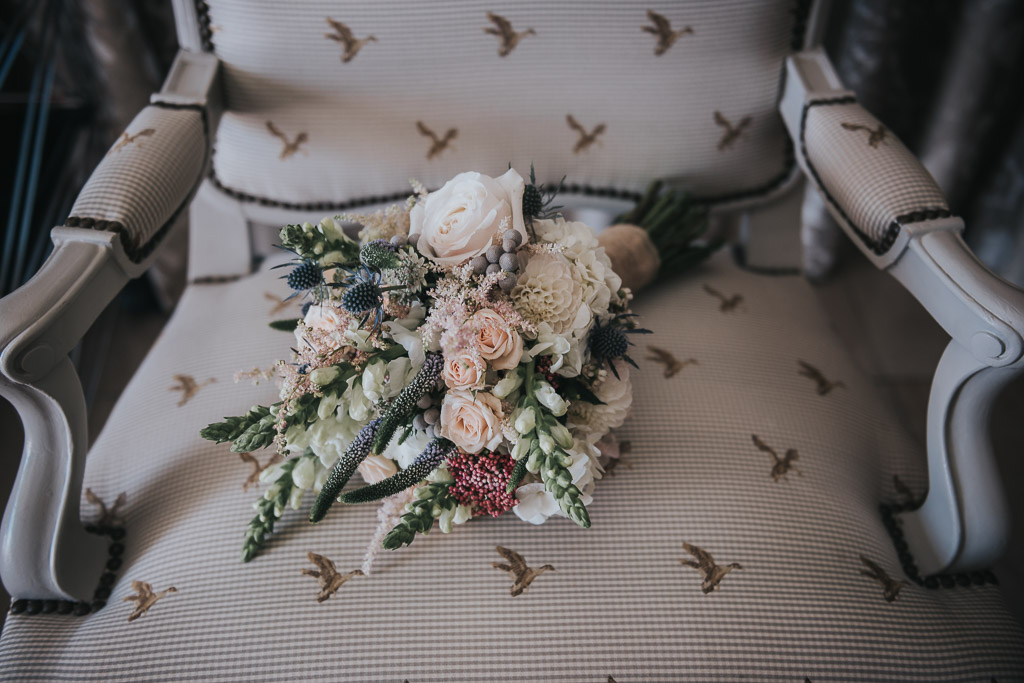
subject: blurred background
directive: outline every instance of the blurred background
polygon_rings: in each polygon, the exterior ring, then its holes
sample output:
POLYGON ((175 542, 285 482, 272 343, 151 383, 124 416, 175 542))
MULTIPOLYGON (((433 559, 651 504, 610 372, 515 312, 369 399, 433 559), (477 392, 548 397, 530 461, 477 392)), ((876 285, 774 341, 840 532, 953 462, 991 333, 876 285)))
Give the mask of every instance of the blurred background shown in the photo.
MULTIPOLYGON (((947 195, 951 209, 967 221, 966 240, 991 270, 1024 287, 1024 88, 1024 3, 1017 0, 838 0, 832 4, 825 45, 848 88, 921 158, 947 195)), ((90 172, 163 79, 177 50, 170 0, 5 0, 0 8, 0 119, 5 152, 0 160, 0 297, 29 279, 50 252, 49 230, 63 221, 90 172)), ((868 346, 851 349, 858 360, 892 396, 922 447, 929 380, 947 337, 901 288, 875 272, 837 229, 825 222, 818 237, 831 256, 815 277, 824 302, 838 310, 883 300, 890 308, 875 312, 874 348, 896 344, 914 362, 887 366, 868 346), (863 278, 865 293, 859 300, 833 284, 843 278, 863 278)), ((99 432, 119 394, 167 320, 185 284, 186 227, 184 218, 165 242, 149 275, 131 283, 107 310, 73 354, 89 401, 91 438, 99 432)), ((993 426, 1008 481, 1024 481, 1024 461, 1008 456, 1024 453, 1024 434, 1018 419, 1024 412, 1024 385, 1011 386, 999 407, 993 426)), ((21 426, 11 406, 0 398, 0 504, 5 501, 17 468, 22 445, 21 426)), ((1020 614, 1024 614, 1024 595, 1017 584, 1006 587, 1020 614)), ((1009 560, 1024 568, 1024 558, 1018 550, 1009 560)), ((1019 500, 1015 518, 1024 520, 1019 500)))

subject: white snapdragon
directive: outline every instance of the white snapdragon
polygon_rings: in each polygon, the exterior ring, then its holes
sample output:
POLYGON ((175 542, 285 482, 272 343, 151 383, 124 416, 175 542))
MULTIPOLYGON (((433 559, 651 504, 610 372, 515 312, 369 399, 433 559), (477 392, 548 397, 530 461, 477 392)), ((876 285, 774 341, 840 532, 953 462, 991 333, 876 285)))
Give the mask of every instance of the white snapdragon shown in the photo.
POLYGON ((311 489, 316 475, 316 460, 312 458, 308 458, 302 457, 292 470, 291 474, 293 482, 298 489, 302 490, 311 489))
POLYGON ((369 340, 372 335, 371 330, 361 326, 357 320, 352 320, 343 334, 345 342, 354 347, 359 351, 370 352, 376 351, 376 348, 371 344, 369 340))
POLYGON ((491 392, 500 399, 505 399, 515 391, 522 385, 523 381, 521 373, 513 371, 506 374, 502 379, 497 382, 491 392))
POLYGON ((520 438, 514 445, 511 454, 516 461, 528 456, 533 444, 533 440, 530 438, 520 438))
POLYGON ((540 380, 534 390, 534 397, 557 418, 565 414, 569 405, 547 381, 540 380))
POLYGON ((400 320, 384 322, 382 326, 387 334, 391 339, 405 348, 414 368, 419 368, 425 360, 424 342, 421 334, 417 329, 422 325, 427 312, 421 302, 417 301, 412 304, 408 316, 400 320))
POLYGON ((551 356, 550 371, 563 377, 574 377, 579 375, 582 368, 586 346, 586 338, 594 319, 589 313, 589 308, 584 306, 580 309, 585 311, 585 325, 562 334, 556 333, 549 324, 543 322, 537 325, 537 335, 535 341, 524 353, 524 358, 528 360, 544 356, 551 356))
POLYGON ((321 398, 317 408, 317 414, 319 419, 325 419, 334 414, 338 406, 340 399, 338 395, 333 393, 326 394, 321 398))
POLYGON ((310 372, 309 377, 310 381, 317 385, 322 387, 327 385, 334 381, 339 376, 340 372, 337 366, 330 366, 326 367, 317 368, 310 372))
POLYGON ((306 430, 309 437, 309 446, 317 456, 325 467, 332 467, 344 452, 351 438, 346 438, 342 423, 336 416, 316 421, 306 430))
POLYGON ((548 431, 557 444, 564 449, 570 448, 573 446, 574 440, 572 435, 566 427, 559 423, 555 423, 549 427, 548 431))
MULTIPOLYGON (((284 434, 286 451, 290 453, 303 453, 309 446, 310 437, 307 430, 304 425, 295 424, 288 427, 284 434)), ((267 470, 262 471, 265 474, 267 470)))
POLYGON ((468 506, 460 504, 450 508, 443 509, 438 519, 440 528, 443 533, 450 533, 453 524, 457 525, 464 523, 472 518, 472 508, 468 506))
POLYGON ((535 411, 530 407, 526 407, 518 410, 514 416, 513 424, 516 432, 523 435, 528 434, 533 431, 536 423, 536 418, 535 411))
POLYGON ((353 240, 346 235, 341 227, 334 218, 326 217, 320 220, 318 227, 319 231, 326 238, 333 241, 353 242, 353 240))
POLYGON ((412 367, 411 360, 407 357, 403 356, 385 363, 381 361, 370 362, 365 368, 362 377, 362 389, 367 398, 374 403, 378 403, 384 399, 391 399, 398 395, 415 375, 417 371, 412 367))
POLYGON ((347 414, 353 420, 361 422, 367 420, 374 407, 373 403, 367 396, 362 387, 361 376, 354 376, 348 380, 348 387, 343 396, 343 402, 347 407, 347 414))

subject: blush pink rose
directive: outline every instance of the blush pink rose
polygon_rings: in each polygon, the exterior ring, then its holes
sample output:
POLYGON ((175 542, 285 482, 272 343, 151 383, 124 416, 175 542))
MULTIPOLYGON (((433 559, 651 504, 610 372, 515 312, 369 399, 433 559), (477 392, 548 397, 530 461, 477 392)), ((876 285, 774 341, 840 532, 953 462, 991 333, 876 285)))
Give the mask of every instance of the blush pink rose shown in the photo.
POLYGON ((523 340, 520 334, 511 328, 499 314, 490 309, 483 309, 474 314, 472 321, 478 327, 477 338, 481 356, 490 362, 491 367, 497 370, 506 370, 516 367, 519 363, 523 353, 523 340))
POLYGON ((459 448, 468 453, 478 453, 485 449, 494 450, 502 441, 501 427, 503 415, 500 399, 487 392, 472 392, 465 390, 450 390, 446 394, 442 404, 439 425, 439 435, 455 443, 459 448))
POLYGON ((485 378, 486 370, 481 360, 466 353, 445 353, 442 375, 446 385, 450 389, 470 389, 483 387, 485 378))

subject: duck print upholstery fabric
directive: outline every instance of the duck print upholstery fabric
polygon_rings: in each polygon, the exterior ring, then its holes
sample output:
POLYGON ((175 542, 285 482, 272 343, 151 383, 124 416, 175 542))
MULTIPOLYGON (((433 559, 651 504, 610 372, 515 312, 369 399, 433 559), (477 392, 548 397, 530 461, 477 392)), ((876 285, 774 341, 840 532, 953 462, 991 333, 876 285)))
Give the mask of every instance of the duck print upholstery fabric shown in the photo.
MULTIPOLYGON (((273 384, 234 385, 236 371, 270 366, 287 339, 264 323, 287 316, 262 294, 287 294, 269 260, 260 272, 237 282, 190 286, 170 323, 125 392, 89 457, 85 485, 105 502, 126 495, 117 512, 127 530, 123 560, 106 607, 90 615, 10 614, 0 641, 0 679, 124 680, 567 681, 916 681, 1015 680, 1024 675, 1024 633, 1007 612, 998 585, 971 585, 934 591, 906 580, 878 507, 924 491, 923 452, 905 433, 818 312, 811 288, 799 278, 759 276, 740 270, 722 253, 691 274, 641 293, 636 308, 654 334, 642 339, 633 376, 634 414, 618 432, 622 447, 592 508, 593 527, 586 531, 561 518, 535 528, 510 517, 474 520, 442 540, 438 530, 396 553, 381 551, 370 576, 357 572, 376 525, 375 505, 337 508, 313 533, 304 511, 286 511, 265 553, 242 565, 239 550, 254 491, 243 491, 253 465, 196 434, 214 416, 236 414, 275 395, 273 384), (213 379, 180 405, 181 392, 167 390, 176 375, 213 379)), ((96 517, 97 506, 83 499, 83 513, 96 517)), ((270 452, 252 454, 264 464, 270 452)))
POLYGON ((554 5, 544 0, 445 3, 303 0, 284 4, 267 0, 208 0, 197 4, 204 46, 222 60, 226 108, 217 133, 213 163, 216 182, 235 197, 265 205, 325 210, 363 199, 407 191, 410 176, 433 188, 466 168, 494 174, 508 165, 527 169, 532 162, 547 182, 565 175, 580 185, 636 192, 654 178, 672 178, 706 198, 766 195, 796 176, 791 148, 776 108, 784 59, 802 45, 810 3, 793 0, 704 0, 664 3, 577 0, 554 5))

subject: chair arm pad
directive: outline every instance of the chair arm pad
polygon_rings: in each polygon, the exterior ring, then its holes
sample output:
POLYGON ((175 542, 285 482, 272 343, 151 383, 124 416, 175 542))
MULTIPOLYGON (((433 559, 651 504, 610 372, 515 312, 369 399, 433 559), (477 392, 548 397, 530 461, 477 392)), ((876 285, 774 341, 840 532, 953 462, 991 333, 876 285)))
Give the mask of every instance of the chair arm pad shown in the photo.
POLYGON ((205 174, 210 154, 210 128, 206 108, 197 104, 173 104, 157 101, 142 110, 112 146, 93 173, 77 198, 65 225, 117 233, 126 256, 134 265, 144 262, 187 204, 205 174))
POLYGON ((824 52, 819 49, 797 54, 788 61, 785 87, 780 110, 796 149, 797 160, 812 184, 820 191, 831 214, 867 256, 884 269, 896 261, 910 239, 905 226, 948 218, 951 214, 943 193, 926 169, 892 132, 861 106, 851 92, 844 89, 824 52))
POLYGON ((843 223, 852 231, 863 245, 877 255, 883 255, 894 245, 904 224, 950 216, 948 206, 941 190, 919 161, 891 132, 852 97, 815 98, 805 103, 797 142, 809 176, 843 223))

